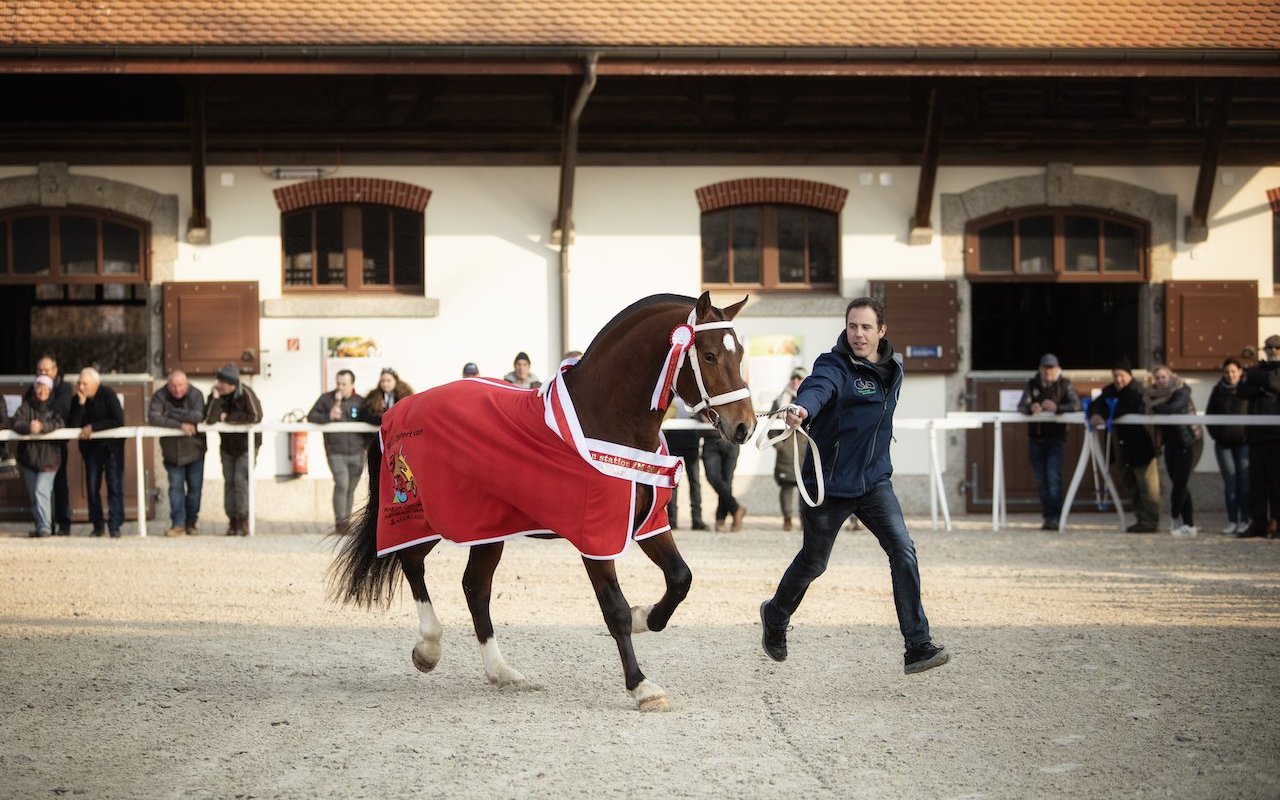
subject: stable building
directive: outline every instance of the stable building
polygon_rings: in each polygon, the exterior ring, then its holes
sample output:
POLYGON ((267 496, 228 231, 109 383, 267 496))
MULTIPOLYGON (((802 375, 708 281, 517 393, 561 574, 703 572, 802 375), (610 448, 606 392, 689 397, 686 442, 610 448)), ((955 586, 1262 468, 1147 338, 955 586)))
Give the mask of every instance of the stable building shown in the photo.
MULTIPOLYGON (((950 411, 995 409, 1050 350, 1084 389, 1101 386, 1118 357, 1144 368, 1164 360, 1190 380, 1202 408, 1221 362, 1280 328, 1280 7, 1268 2, 917 2, 638 4, 603 0, 509 4, 262 2, 255 6, 103 0, 90 6, 31 0, 0 27, 0 326, 9 344, 0 354, 5 393, 16 394, 40 353, 52 352, 68 374, 92 363, 124 388, 129 422, 141 423, 146 398, 170 368, 183 368, 205 392, 218 366, 236 362, 274 420, 308 408, 341 367, 354 367, 360 392, 388 365, 418 390, 457 378, 465 361, 499 377, 524 350, 544 377, 626 305, 649 293, 711 291, 720 305, 751 296, 740 320, 756 404, 766 409, 793 365, 807 365, 834 343, 848 299, 870 293, 886 302, 890 337, 908 368, 899 417, 940 417, 950 411)), ((266 445, 255 471, 264 515, 326 517, 329 491, 318 436, 310 475, 293 480, 286 436, 266 445)), ((990 432, 943 438, 948 497, 975 512, 990 508, 990 432)), ((928 508, 927 456, 921 431, 897 433, 895 482, 909 510, 928 508)), ((771 454, 743 450, 736 485, 754 513, 775 513, 771 454)), ((1010 468, 1009 502, 1035 508, 1029 474, 1010 468)), ((1198 469, 1197 504, 1221 505, 1211 461, 1198 469)), ((0 485, 0 501, 20 516, 21 488, 0 485)), ((1006 464, 1023 464, 1020 436, 1008 435, 1006 464)), ((217 498, 217 469, 206 470, 207 498, 217 498)))

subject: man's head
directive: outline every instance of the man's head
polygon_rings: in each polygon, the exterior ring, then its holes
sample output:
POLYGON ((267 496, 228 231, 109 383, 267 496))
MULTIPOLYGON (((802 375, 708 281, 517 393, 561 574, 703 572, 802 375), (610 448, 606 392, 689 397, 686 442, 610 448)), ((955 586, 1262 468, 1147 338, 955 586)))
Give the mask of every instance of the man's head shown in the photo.
POLYGON ((240 380, 238 367, 234 364, 229 363, 218 370, 215 377, 215 385, 220 395, 225 395, 234 393, 239 386, 240 380))
POLYGON ((516 376, 519 380, 523 381, 528 379, 531 371, 531 364, 530 359, 527 353, 522 351, 517 353, 513 361, 513 370, 516 376))
POLYGON ((48 376, 52 379, 56 379, 58 375, 58 366, 55 360, 51 357, 46 355, 40 358, 36 365, 36 374, 48 376))
POLYGON ((52 394, 53 381, 49 376, 41 374, 36 376, 33 385, 33 392, 35 399, 39 402, 46 402, 52 394))
POLYGON ((101 378, 97 370, 91 367, 85 367, 79 374, 77 382, 77 391, 83 394, 85 398, 91 398, 95 396, 100 386, 101 378))
POLYGON ((855 356, 866 359, 874 358, 878 351, 880 341, 888 330, 884 318, 884 309, 882 304, 870 297, 860 297, 850 302, 846 309, 846 339, 855 356))
POLYGON ((175 399, 180 400, 185 397, 189 389, 189 383, 187 375, 182 370, 174 370, 169 373, 166 383, 166 387, 169 394, 175 399))
POLYGON ((1133 379, 1132 368, 1127 358, 1121 357, 1113 366, 1112 371, 1113 383, 1117 389, 1123 389, 1129 385, 1133 379))
POLYGON ((807 375, 807 371, 802 367, 798 367, 791 372, 789 383, 790 387, 793 391, 799 387, 807 375))
POLYGON ((1267 337, 1264 343, 1265 356, 1267 361, 1280 361, 1280 335, 1272 335, 1267 337))
POLYGON ((1038 366, 1038 370, 1042 383, 1051 383, 1057 380, 1061 373, 1060 363, 1055 355, 1051 353, 1046 353, 1041 358, 1038 366))
POLYGON ((336 373, 335 383, 337 392, 341 397, 346 398, 350 397, 354 392, 354 373, 350 370, 343 369, 336 373))
POLYGON ((467 362, 462 369, 462 377, 475 377, 479 375, 479 370, 477 364, 473 362, 467 362))

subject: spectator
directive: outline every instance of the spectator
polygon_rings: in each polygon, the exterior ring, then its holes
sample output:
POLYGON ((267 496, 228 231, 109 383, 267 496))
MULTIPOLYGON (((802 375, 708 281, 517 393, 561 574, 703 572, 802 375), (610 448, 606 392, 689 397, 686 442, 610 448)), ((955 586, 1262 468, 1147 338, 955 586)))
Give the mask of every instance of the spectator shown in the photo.
POLYGON ((392 368, 386 367, 381 370, 378 385, 366 395, 361 412, 361 418, 371 424, 380 426, 384 414, 397 402, 413 394, 414 390, 405 382, 399 379, 398 373, 392 368))
MULTIPOLYGON (((701 435, 698 430, 691 428, 668 429, 663 432, 670 454, 679 457, 683 460, 685 469, 684 476, 689 491, 691 518, 691 530, 707 530, 708 527, 702 519, 700 468, 700 447, 701 435)), ((667 507, 669 521, 673 530, 678 528, 678 496, 679 486, 673 488, 667 507)), ((674 410, 674 419, 692 420, 693 416, 691 408, 676 396, 672 401, 671 406, 674 410)))
MULTIPOLYGON (((1190 476, 1202 453, 1203 435, 1198 425, 1156 425, 1157 440, 1162 443, 1166 468, 1171 480, 1171 534, 1180 537, 1195 537, 1198 531, 1194 523, 1192 498, 1188 486, 1190 476)), ((1168 365, 1161 364, 1152 371, 1153 384, 1144 397, 1146 413, 1158 415, 1183 415, 1196 413, 1189 389, 1168 365)))
MULTIPOLYGON (((52 532, 52 496, 55 476, 62 462, 62 454, 66 449, 57 447, 58 441, 23 441, 17 445, 17 460, 31 500, 35 529, 28 534, 33 538, 49 536, 52 532)), ((14 415, 12 429, 21 435, 35 435, 48 433, 62 427, 62 420, 54 410, 51 398, 55 382, 46 375, 37 375, 32 386, 14 415)))
POLYGON ((79 448, 84 465, 92 536, 99 537, 104 533, 104 520, 100 494, 104 475, 106 480, 108 510, 105 526, 112 538, 120 537, 124 513, 123 481, 124 465, 124 443, 122 439, 91 439, 93 432, 122 427, 124 423, 123 409, 118 397, 111 388, 102 385, 99 373, 94 368, 85 368, 80 372, 66 425, 81 428, 79 448))
MULTIPOLYGON (((1042 513, 1042 530, 1056 530, 1059 526, 1063 500, 1061 473, 1067 433, 1065 424, 1048 422, 1033 422, 1028 424, 1028 448, 1031 468, 1037 484, 1042 513)), ((1037 374, 1028 380, 1018 404, 1020 413, 1031 415, 1068 413, 1080 410, 1080 402, 1069 378, 1063 375, 1055 354, 1047 353, 1040 358, 1037 374)))
MULTIPOLYGON (((229 521, 227 536, 248 536, 248 481, 252 479, 252 460, 249 455, 248 436, 233 432, 222 432, 220 436, 220 455, 224 480, 224 509, 229 521)), ((263 416, 260 402, 251 388, 242 384, 238 368, 233 364, 228 364, 217 370, 215 383, 210 393, 206 408, 206 422, 252 425, 261 421, 263 416)), ((254 436, 254 456, 261 444, 261 433, 254 436)))
MULTIPOLYGON (((351 515, 356 486, 364 470, 366 456, 367 434, 359 432, 324 433, 327 461, 333 476, 334 484, 332 503, 336 528, 340 528, 351 515)), ((334 391, 321 394, 307 415, 308 422, 321 425, 335 422, 357 422, 365 399, 355 393, 354 372, 343 369, 336 374, 334 391)))
MULTIPOLYGON (((783 531, 792 531, 796 505, 797 485, 795 448, 799 445, 802 449, 800 454, 802 462, 807 454, 806 443, 797 444, 797 436, 790 436, 775 445, 775 466, 773 474, 775 481, 779 488, 779 497, 780 509, 783 516, 783 531)), ((770 409, 771 415, 794 403, 798 391, 808 372, 802 367, 797 367, 791 374, 788 384, 774 401, 770 409)))
MULTIPOLYGON (((785 418, 788 427, 808 423, 826 478, 824 502, 815 508, 802 507, 803 543, 780 581, 773 597, 761 603, 762 645, 768 657, 780 662, 787 658, 787 626, 812 584, 826 569, 838 532, 850 513, 856 512, 887 555, 899 630, 904 639, 904 674, 914 674, 946 664, 951 657, 944 647, 934 645, 922 603, 917 555, 890 479, 893 471, 890 454, 893 420, 904 376, 903 364, 887 339, 883 305, 870 297, 856 298, 846 307, 845 324, 832 350, 819 356, 785 418)), ((803 479, 812 496, 816 496, 817 481, 809 478, 814 456, 812 448, 803 479)))
POLYGON ((467 362, 462 369, 462 378, 479 377, 479 369, 476 363, 472 362, 467 362))
MULTIPOLYGON (((1239 425, 1210 425, 1206 428, 1214 441, 1214 450, 1224 488, 1224 500, 1229 524, 1221 531, 1225 534, 1245 533, 1249 526, 1249 449, 1246 440, 1246 427, 1239 425)), ((1242 415, 1248 413, 1248 401, 1238 395, 1237 389, 1244 374, 1243 366, 1237 358, 1228 358, 1222 364, 1222 377, 1212 390, 1206 411, 1210 415, 1242 415)))
MULTIPOLYGON (((1249 501, 1250 505, 1249 525, 1245 531, 1235 535, 1242 538, 1267 536, 1272 523, 1280 516, 1280 426, 1248 426, 1245 431, 1250 457, 1249 501)), ((1264 341, 1265 360, 1247 370, 1237 389, 1238 395, 1248 401, 1250 415, 1269 415, 1280 414, 1280 335, 1271 335, 1264 341)))
MULTIPOLYGON (((733 496, 732 485, 740 450, 739 445, 723 439, 715 430, 702 434, 702 463, 709 483, 717 495, 717 507, 715 515, 715 531, 725 532, 728 519, 732 517, 732 522, 728 529, 736 532, 742 529, 743 519, 748 510, 733 496)), ((707 421, 704 415, 702 421, 707 421)))
POLYGON ((171 526, 165 536, 198 535, 198 519, 201 505, 204 465, 207 443, 205 435, 197 431, 197 425, 205 419, 205 400, 199 391, 191 391, 187 375, 180 369, 169 373, 165 386, 155 392, 149 403, 147 419, 149 425, 183 430, 184 437, 160 437, 160 446, 169 486, 168 492, 171 526))
POLYGON ((524 351, 517 353, 513 362, 513 370, 504 376, 505 381, 521 388, 536 388, 541 385, 540 379, 530 371, 531 363, 528 355, 524 351))
MULTIPOLYGON (((67 474, 68 464, 68 441, 59 440, 53 443, 60 452, 60 465, 54 477, 53 492, 53 535, 70 535, 71 524, 70 503, 67 474)), ((69 417, 72 400, 75 392, 74 386, 63 380, 56 362, 52 357, 45 355, 39 359, 36 365, 36 374, 48 376, 54 382, 50 401, 53 412, 58 415, 65 425, 69 417)))
POLYGON ((1090 424, 1095 428, 1106 428, 1109 432, 1111 471, 1122 499, 1132 499, 1137 520, 1125 530, 1132 533, 1153 533, 1158 530, 1160 494, 1158 465, 1155 459, 1156 449, 1146 425, 1112 425, 1113 419, 1128 414, 1141 414, 1145 412, 1142 387, 1134 381, 1128 361, 1121 359, 1112 369, 1113 382, 1105 387, 1089 407, 1090 424))

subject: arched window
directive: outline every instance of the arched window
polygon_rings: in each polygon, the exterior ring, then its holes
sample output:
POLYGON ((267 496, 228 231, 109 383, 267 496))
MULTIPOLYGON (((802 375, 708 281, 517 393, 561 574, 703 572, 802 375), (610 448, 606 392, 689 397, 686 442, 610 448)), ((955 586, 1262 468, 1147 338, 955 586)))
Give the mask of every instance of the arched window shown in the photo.
POLYGON ((751 178, 714 184, 696 190, 701 212, 702 285, 706 288, 759 288, 769 290, 835 289, 840 272, 839 212, 847 195, 846 190, 827 184, 786 178, 751 178))
POLYGON ((970 280, 1025 281, 1143 282, 1148 276, 1148 225, 1143 221, 1101 209, 1070 207, 1066 208, 1038 208, 1010 210, 972 221, 966 231, 966 273, 970 280))
POLYGON ((146 223, 124 216, 89 208, 70 207, 53 211, 45 208, 20 208, 0 212, 0 283, 19 284, 114 284, 145 283, 147 279, 146 244, 150 236, 146 223))

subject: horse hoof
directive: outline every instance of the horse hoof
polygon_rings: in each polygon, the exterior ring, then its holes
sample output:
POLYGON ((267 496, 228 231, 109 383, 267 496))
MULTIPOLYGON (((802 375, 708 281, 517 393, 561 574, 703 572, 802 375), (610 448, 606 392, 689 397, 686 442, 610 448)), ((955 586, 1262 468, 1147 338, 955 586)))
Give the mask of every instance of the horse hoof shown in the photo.
POLYGON ((638 710, 642 712, 670 711, 670 705, 665 692, 661 687, 647 680, 643 680, 635 689, 631 690, 631 694, 637 703, 638 710))
POLYGON ((527 687, 528 683, 525 677, 517 671, 508 667, 496 674, 486 674, 487 679, 490 684, 500 689, 522 689, 527 687))
POLYGON ((430 673, 437 665, 441 655, 441 650, 438 642, 428 642, 424 640, 417 643, 412 650, 411 658, 414 665, 418 670, 424 673, 430 673))
POLYGON ((649 631, 648 620, 650 614, 654 606, 648 605, 646 606, 632 606, 630 610, 631 614, 632 630, 633 635, 649 631))
POLYGON ((666 696, 658 696, 645 699, 638 702, 638 710, 641 712, 666 712, 671 710, 670 704, 666 696))

